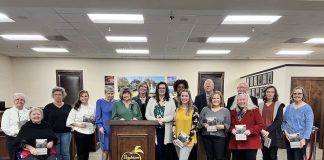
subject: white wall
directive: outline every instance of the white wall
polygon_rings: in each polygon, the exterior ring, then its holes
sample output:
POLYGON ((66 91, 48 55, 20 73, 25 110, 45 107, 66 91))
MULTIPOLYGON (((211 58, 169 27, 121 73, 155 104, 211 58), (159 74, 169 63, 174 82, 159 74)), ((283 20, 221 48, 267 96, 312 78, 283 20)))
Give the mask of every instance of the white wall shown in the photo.
POLYGON ((11 60, 10 58, 6 56, 0 55, 0 101, 4 101, 6 102, 6 106, 12 106, 13 85, 12 80, 12 69, 11 60))
MULTIPOLYGON (((186 79, 188 82, 193 95, 194 97, 197 92, 198 76, 198 72, 201 71, 225 72, 224 87, 224 97, 226 98, 236 93, 236 86, 239 81, 241 81, 239 77, 262 70, 288 63, 292 64, 299 63, 320 64, 324 64, 324 61, 283 61, 277 60, 273 61, 267 60, 133 60, 111 59, 83 59, 61 58, 12 58, 13 80, 13 86, 14 90, 20 90, 28 95, 28 106, 37 107, 41 107, 52 101, 50 94, 51 90, 56 84, 56 70, 83 70, 83 74, 84 88, 90 92, 90 103, 95 104, 96 99, 103 97, 104 81, 104 75, 125 76, 161 76, 177 76, 177 78, 186 79)), ((277 81, 275 74, 274 76, 274 82, 277 81)))

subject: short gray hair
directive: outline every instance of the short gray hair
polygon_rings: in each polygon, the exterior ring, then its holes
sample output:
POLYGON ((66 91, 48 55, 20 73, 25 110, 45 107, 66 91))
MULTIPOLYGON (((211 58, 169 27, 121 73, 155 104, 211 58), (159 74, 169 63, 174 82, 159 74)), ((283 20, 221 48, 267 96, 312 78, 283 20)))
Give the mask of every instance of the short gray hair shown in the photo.
POLYGON ((110 93, 114 93, 114 88, 111 86, 107 86, 104 91, 106 93, 104 94, 110 93))
POLYGON ((32 112, 37 111, 39 111, 41 113, 42 119, 44 118, 43 114, 43 110, 42 109, 37 107, 34 107, 30 109, 29 114, 29 119, 31 119, 31 116, 32 112))
POLYGON ((67 95, 67 94, 64 88, 62 87, 57 86, 53 88, 52 91, 52 97, 54 97, 54 92, 57 92, 58 91, 62 93, 64 99, 67 95))
POLYGON ((13 94, 13 98, 14 102, 18 97, 22 97, 25 101, 25 94, 21 93, 15 93, 13 94))

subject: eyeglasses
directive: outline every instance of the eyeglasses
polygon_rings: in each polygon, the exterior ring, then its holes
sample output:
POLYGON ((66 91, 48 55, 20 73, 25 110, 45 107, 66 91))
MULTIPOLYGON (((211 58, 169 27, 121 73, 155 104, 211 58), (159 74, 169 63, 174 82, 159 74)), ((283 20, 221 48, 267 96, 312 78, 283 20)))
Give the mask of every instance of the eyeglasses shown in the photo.
POLYGON ((302 95, 304 93, 293 93, 293 95, 302 95))
POLYGON ((165 90, 167 88, 159 88, 157 89, 165 90))

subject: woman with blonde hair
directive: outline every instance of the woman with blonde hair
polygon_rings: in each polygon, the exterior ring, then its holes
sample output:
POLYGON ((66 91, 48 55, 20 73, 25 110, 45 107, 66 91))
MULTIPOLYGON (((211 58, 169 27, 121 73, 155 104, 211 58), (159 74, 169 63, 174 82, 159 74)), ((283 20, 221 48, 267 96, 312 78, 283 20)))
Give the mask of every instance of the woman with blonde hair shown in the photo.
POLYGON ((200 115, 199 120, 200 118, 200 123, 199 127, 202 127, 202 135, 207 157, 207 160, 224 160, 225 158, 225 137, 226 137, 229 130, 231 119, 229 110, 223 107, 224 105, 224 101, 222 93, 219 91, 214 91, 210 96, 208 100, 208 106, 204 107, 201 112, 200 115))
POLYGON ((305 91, 303 87, 297 86, 299 87, 294 88, 292 92, 290 97, 293 102, 286 107, 284 114, 282 125, 282 130, 284 130, 286 147, 287 153, 287 160, 303 160, 306 152, 306 147, 310 137, 313 125, 314 119, 314 115, 311 106, 305 102, 306 100, 306 96, 305 91), (294 148, 290 145, 289 140, 293 138, 299 140, 300 147, 294 148))
POLYGON ((193 147, 197 142, 196 134, 199 115, 198 113, 198 109, 193 105, 191 94, 189 90, 183 90, 181 93, 179 107, 177 108, 174 120, 173 130, 172 128, 173 134, 174 142, 179 159, 180 160, 187 160, 193 147), (177 142, 179 142, 179 140, 182 141, 182 144, 177 142))
POLYGON ((149 93, 150 88, 149 87, 148 83, 145 81, 141 81, 138 85, 137 87, 138 95, 132 98, 133 101, 137 102, 141 110, 142 116, 143 116, 143 120, 147 120, 146 119, 144 115, 145 115, 147 105, 150 98, 149 93))

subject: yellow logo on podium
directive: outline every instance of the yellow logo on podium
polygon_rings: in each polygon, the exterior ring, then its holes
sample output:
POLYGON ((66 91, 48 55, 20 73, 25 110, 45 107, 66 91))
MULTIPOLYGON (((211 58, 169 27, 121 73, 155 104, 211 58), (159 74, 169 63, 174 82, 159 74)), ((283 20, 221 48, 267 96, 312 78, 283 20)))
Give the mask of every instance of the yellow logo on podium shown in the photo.
POLYGON ((141 160, 141 157, 139 153, 145 154, 144 153, 141 148, 141 146, 135 146, 134 150, 130 151, 132 152, 127 152, 123 153, 122 158, 121 156, 121 160, 141 160))

